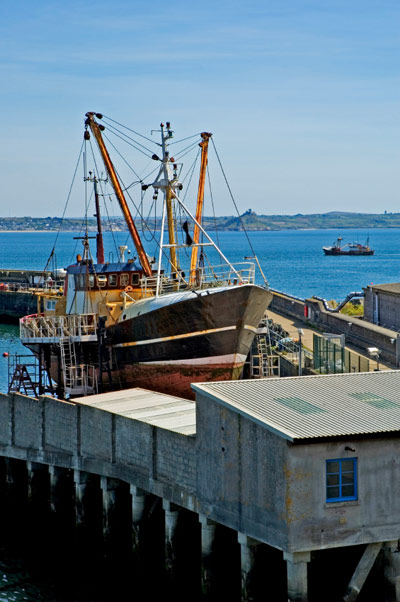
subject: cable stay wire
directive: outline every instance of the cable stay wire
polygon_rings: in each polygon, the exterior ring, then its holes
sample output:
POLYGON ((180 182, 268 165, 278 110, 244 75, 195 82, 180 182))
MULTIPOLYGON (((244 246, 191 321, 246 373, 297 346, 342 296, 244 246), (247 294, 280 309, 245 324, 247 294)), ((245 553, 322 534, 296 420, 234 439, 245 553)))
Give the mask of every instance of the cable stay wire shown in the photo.
POLYGON ((113 126, 109 124, 106 129, 125 142, 144 154, 141 149, 143 149, 152 155, 154 151, 143 145, 136 140, 130 137, 113 126), (137 146, 142 148, 137 148, 137 146))
POLYGON ((56 234, 55 240, 51 251, 48 259, 45 266, 44 271, 46 271, 55 252, 55 250, 61 230, 70 198, 75 181, 76 176, 85 144, 85 142, 83 139, 80 149, 77 161, 68 193, 58 230, 56 234))
POLYGON ((174 157, 176 161, 175 162, 179 161, 185 156, 192 150, 198 146, 198 141, 196 140, 195 142, 190 145, 179 151, 178 152, 175 157, 174 157))
MULTIPOLYGON (((135 170, 123 156, 109 138, 108 136, 104 135, 104 136, 116 152, 118 155, 126 165, 134 174, 137 178, 138 178, 139 182, 143 182, 139 175, 135 170)), ((126 190, 126 187, 123 189, 126 190)))
MULTIPOLYGON (((213 195, 211 183, 210 171, 209 170, 209 166, 207 163, 207 177, 209 186, 209 190, 211 203, 213 214, 214 225, 216 236, 217 243, 218 247, 220 247, 218 226, 216 217, 214 200, 213 195)), ((203 234, 202 232, 202 236, 203 238, 203 234)))
MULTIPOLYGON (((111 233, 115 251, 118 257, 118 251, 111 220, 105 200, 105 196, 106 196, 103 192, 103 182, 101 175, 98 168, 96 158, 92 144, 90 140, 90 147, 91 149, 95 172, 97 177, 101 192, 104 200, 104 204, 105 210, 107 215, 108 223, 111 233)), ((108 176, 104 184, 105 186, 108 181, 108 176)))
MULTIPOLYGON (((149 152, 151 153, 149 156, 148 152, 145 152, 140 148, 131 142, 122 137, 121 135, 111 130, 107 130, 116 137, 142 154, 148 158, 151 158, 152 154, 150 150, 149 152)), ((103 132, 103 136, 110 142, 110 139, 103 132)))
POLYGON ((196 134, 189 136, 173 142, 169 142, 169 146, 171 146, 175 144, 178 144, 185 141, 195 137, 198 138, 201 136, 201 133, 196 133, 196 134))
POLYGON ((156 142, 152 139, 147 137, 132 129, 126 126, 115 120, 110 117, 103 114, 103 118, 112 122, 129 131, 154 144, 158 146, 162 145, 156 142))
POLYGON ((255 251, 251 242, 246 228, 242 218, 239 212, 239 210, 235 200, 227 178, 214 142, 212 137, 211 140, 218 162, 225 181, 227 187, 232 201, 236 210, 238 217, 244 232, 250 248, 253 256, 256 257, 255 251))

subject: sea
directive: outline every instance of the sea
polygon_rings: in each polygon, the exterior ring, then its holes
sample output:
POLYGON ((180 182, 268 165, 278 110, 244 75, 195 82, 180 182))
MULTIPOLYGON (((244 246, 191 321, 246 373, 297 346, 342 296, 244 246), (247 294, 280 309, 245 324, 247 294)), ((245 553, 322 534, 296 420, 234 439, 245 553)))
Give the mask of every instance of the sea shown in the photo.
MULTIPOLYGON (((245 262, 245 258, 257 256, 263 273, 271 288, 303 299, 315 295, 331 300, 341 301, 349 292, 358 291, 370 284, 386 283, 400 281, 400 229, 346 230, 331 229, 327 230, 291 230, 250 232, 247 237, 244 232, 213 232, 209 233, 233 264, 245 262), (343 243, 352 242, 364 243, 369 236, 369 245, 375 250, 374 256, 325 256, 321 247, 333 244, 339 235, 343 237, 343 243)), ((76 253, 82 253, 81 233, 29 232, 0 232, 0 269, 44 269, 47 265, 49 269, 63 268, 75 262, 76 253)), ((0 602, 8 602, 20 600, 54 602, 60 600, 44 585, 25 578, 21 581, 17 576, 22 574, 18 559, 5 558, 0 549, 0 602)), ((0 391, 6 392, 8 380, 8 359, 6 354, 27 353, 19 341, 19 330, 17 325, 0 324, 0 391)), ((130 253, 125 256, 134 258, 135 251, 127 232, 105 233, 106 261, 117 261, 119 245, 126 245, 130 253)), ((144 245, 149 255, 156 256, 152 234, 147 231, 144 245)), ((215 264, 219 262, 213 247, 205 247, 207 257, 215 264)), ((183 250, 182 266, 186 270, 189 260, 189 251, 183 250)), ((256 281, 261 284, 264 278, 257 270, 256 281)))

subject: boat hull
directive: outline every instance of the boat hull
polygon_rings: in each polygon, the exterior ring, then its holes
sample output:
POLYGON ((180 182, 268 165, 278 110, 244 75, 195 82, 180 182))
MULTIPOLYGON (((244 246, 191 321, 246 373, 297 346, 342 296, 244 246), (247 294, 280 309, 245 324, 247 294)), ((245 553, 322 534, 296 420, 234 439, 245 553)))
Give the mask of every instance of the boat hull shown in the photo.
MULTIPOLYGON (((146 312, 146 303, 142 304, 143 311, 138 311, 136 315, 107 328, 102 355, 109 359, 110 373, 103 372, 98 376, 102 382, 101 389, 126 388, 138 386, 189 398, 194 397, 190 384, 195 382, 236 379, 240 376, 259 323, 272 298, 272 294, 264 288, 254 285, 245 285, 199 292, 181 301, 169 303, 167 297, 165 305, 146 312)), ((99 365, 99 344, 94 342, 76 343, 77 356, 82 363, 99 365)), ((51 373, 56 383, 60 377, 58 345, 50 342, 51 373)), ((29 345, 32 350, 39 353, 35 345, 29 345)))
POLYGON ((339 249, 335 249, 323 248, 324 254, 327 255, 334 255, 361 256, 369 256, 374 255, 374 250, 362 251, 344 251, 339 249))

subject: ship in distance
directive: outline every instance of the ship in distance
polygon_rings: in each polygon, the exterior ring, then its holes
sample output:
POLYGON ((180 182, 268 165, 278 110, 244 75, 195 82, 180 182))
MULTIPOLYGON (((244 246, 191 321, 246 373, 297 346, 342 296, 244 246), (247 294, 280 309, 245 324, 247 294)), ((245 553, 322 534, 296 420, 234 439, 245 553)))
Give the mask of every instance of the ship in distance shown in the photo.
MULTIPOLYGON (((56 394, 62 398, 137 386, 193 399, 191 382, 236 379, 240 377, 259 323, 272 298, 268 286, 255 284, 255 263, 232 264, 202 225, 209 145, 212 135, 204 132, 182 142, 180 153, 170 122, 156 130, 157 142, 98 113, 87 112, 84 124, 83 160, 85 199, 93 198, 98 233, 93 238, 86 229, 82 237, 83 251, 67 269, 63 292, 49 292, 38 297, 38 313, 20 319, 20 340, 33 352, 48 375, 56 394), (127 245, 120 245, 117 259, 106 262, 99 202, 112 196, 117 200, 135 249, 134 257, 127 258, 127 245), (147 176, 138 175, 139 167, 130 163, 132 184, 121 178, 121 171, 128 163, 125 158, 121 168, 116 168, 109 152, 115 145, 107 142, 112 133, 127 143, 129 152, 139 149, 146 157, 147 176), (194 167, 186 176, 180 158, 190 143, 198 155, 198 183, 195 189, 195 208, 192 212, 185 201, 185 182, 194 175, 194 167), (156 206, 160 195, 161 232, 151 231, 145 219, 156 206), (146 252, 142 236, 153 244, 153 254, 146 252), (128 200, 134 204, 139 217, 133 218, 128 200), (96 254, 92 253, 90 241, 96 238, 96 254), (92 156, 93 168, 88 172, 87 164, 92 156), (137 190, 136 201, 131 190, 137 190)), ((121 157, 119 150, 113 159, 121 157)))
POLYGON ((364 245, 359 243, 347 243, 343 245, 342 242, 343 239, 340 235, 335 242, 330 246, 323 246, 322 248, 325 255, 348 255, 355 256, 353 255, 363 256, 374 255, 374 250, 370 248, 369 243, 369 236, 364 245))

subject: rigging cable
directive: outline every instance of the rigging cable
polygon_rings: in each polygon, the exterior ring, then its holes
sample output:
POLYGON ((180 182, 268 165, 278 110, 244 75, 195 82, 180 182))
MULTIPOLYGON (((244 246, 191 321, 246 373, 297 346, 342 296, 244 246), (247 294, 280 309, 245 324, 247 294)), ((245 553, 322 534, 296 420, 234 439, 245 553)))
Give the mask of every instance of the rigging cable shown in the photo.
POLYGON ((81 146, 77 162, 75 168, 73 176, 69 190, 64 208, 61 219, 54 243, 45 267, 43 271, 46 271, 53 255, 56 247, 61 230, 67 208, 70 198, 75 180, 76 175, 81 158, 85 143, 83 139, 81 146))
POLYGON ((178 144, 185 141, 195 137, 197 138, 202 135, 200 134, 202 133, 196 133, 196 134, 186 137, 177 141, 171 142, 169 142, 169 146, 171 146, 175 144, 178 144))
MULTIPOLYGON (((208 181, 209 187, 210 197, 213 213, 214 225, 216 234, 216 238, 218 247, 220 247, 219 236, 218 227, 216 218, 214 201, 213 196, 211 184, 211 180, 208 163, 207 166, 207 171, 208 181)), ((203 239, 203 233, 201 233, 203 239)))
POLYGON ((107 206, 105 200, 105 195, 103 191, 102 181, 100 175, 93 147, 91 140, 90 141, 90 146, 92 154, 93 161, 94 163, 94 168, 98 178, 102 195, 104 199, 104 205, 107 215, 109 225, 111 233, 116 254, 118 258, 118 255, 117 244, 115 238, 113 229, 111 223, 111 221, 107 206))
POLYGON ((157 143, 153 140, 126 126, 125 126, 119 122, 103 114, 103 118, 117 124, 118 125, 139 136, 144 139, 145 139, 153 144, 155 144, 158 146, 162 146, 158 143, 157 143))
POLYGON ((230 195, 238 216, 240 222, 246 237, 253 256, 256 256, 254 249, 252 245, 246 229, 244 223, 240 214, 235 200, 229 184, 224 170, 218 153, 214 141, 211 137, 212 146, 213 145, 216 156, 222 173, 230 195))
POLYGON ((108 125, 108 131, 112 133, 117 137, 136 150, 141 153, 148 157, 152 157, 153 151, 142 145, 133 139, 132 139, 112 126, 108 125), (141 149, 145 149, 146 153, 141 149), (150 152, 150 155, 146 154, 150 152))

